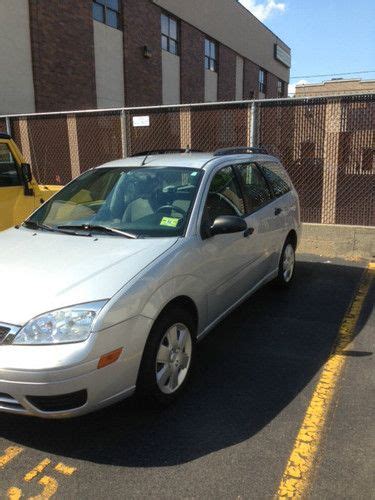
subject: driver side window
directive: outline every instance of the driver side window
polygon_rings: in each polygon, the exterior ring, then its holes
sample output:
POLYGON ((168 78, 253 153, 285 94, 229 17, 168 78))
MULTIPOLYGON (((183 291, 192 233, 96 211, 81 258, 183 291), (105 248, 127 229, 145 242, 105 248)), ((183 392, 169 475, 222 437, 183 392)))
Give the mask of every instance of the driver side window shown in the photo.
POLYGON ((0 147, 0 187, 6 187, 19 186, 22 184, 19 177, 17 169, 17 165, 9 148, 7 144, 1 142, 0 147))
POLYGON ((202 224, 207 227, 211 226, 216 218, 223 215, 243 216, 245 213, 244 202, 238 182, 232 167, 226 167, 217 172, 211 183, 204 210, 202 224))

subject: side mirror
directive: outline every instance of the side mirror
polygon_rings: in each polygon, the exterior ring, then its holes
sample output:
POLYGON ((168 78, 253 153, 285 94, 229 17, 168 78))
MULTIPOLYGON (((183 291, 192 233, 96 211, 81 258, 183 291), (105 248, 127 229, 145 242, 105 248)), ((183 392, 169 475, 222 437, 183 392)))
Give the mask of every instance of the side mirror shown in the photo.
POLYGON ((32 173, 30 164, 24 163, 22 164, 21 165, 21 171, 22 179, 26 185, 27 184, 32 181, 32 173))
POLYGON ((214 222, 209 231, 211 236, 222 234, 229 234, 239 232, 243 232, 247 230, 247 225, 246 221, 242 218, 238 216, 231 216, 228 215, 224 216, 220 216, 216 218, 214 222))

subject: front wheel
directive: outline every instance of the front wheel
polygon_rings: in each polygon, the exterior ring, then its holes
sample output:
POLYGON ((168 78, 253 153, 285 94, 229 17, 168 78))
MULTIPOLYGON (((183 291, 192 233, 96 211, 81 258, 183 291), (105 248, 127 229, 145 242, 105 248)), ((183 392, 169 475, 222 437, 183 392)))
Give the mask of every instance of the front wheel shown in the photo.
POLYGON ((183 309, 176 307, 165 312, 156 322, 147 341, 141 364, 137 385, 137 392, 141 399, 153 405, 164 406, 173 402, 187 385, 191 372, 195 348, 195 324, 190 314, 183 309))
POLYGON ((295 253, 295 249, 292 243, 288 240, 285 244, 282 251, 279 264, 279 270, 277 280, 278 285, 282 287, 289 287, 294 277, 295 271, 295 260, 296 262, 295 253))

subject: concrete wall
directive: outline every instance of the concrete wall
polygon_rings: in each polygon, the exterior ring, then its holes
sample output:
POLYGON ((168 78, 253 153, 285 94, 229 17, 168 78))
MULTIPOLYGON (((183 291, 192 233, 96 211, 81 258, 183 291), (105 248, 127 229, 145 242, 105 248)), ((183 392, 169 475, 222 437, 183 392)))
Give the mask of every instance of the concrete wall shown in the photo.
POLYGON ((299 253, 317 255, 327 257, 338 257, 350 260, 370 260, 374 258, 375 252, 375 227, 367 227, 344 225, 318 224, 303 224, 302 233, 302 237, 298 249, 299 253))
POLYGON ((162 53, 162 82, 163 104, 180 104, 180 57, 163 50, 162 53))
POLYGON ((98 108, 122 107, 125 103, 124 94, 124 71, 123 48, 123 35, 122 31, 114 29, 94 20, 94 39, 95 61, 97 104, 98 108))
POLYGON ((28 0, 5 1, 1 0, 0 6, 0 114, 15 113, 29 113, 35 111, 35 103, 33 79, 32 67, 28 0))
POLYGON ((208 70, 205 70, 205 102, 217 102, 218 92, 218 76, 216 72, 208 70))
POLYGON ((242 100, 243 98, 243 94, 244 72, 244 62, 242 57, 238 56, 236 56, 236 84, 235 99, 238 100, 242 100))
POLYGON ((239 3, 233 0, 190 0, 152 0, 158 5, 196 27, 213 38, 226 45, 240 55, 261 66, 268 71, 273 73, 285 81, 289 81, 289 69, 274 58, 274 44, 277 43, 286 50, 290 51, 288 47, 274 34, 254 16, 239 3))

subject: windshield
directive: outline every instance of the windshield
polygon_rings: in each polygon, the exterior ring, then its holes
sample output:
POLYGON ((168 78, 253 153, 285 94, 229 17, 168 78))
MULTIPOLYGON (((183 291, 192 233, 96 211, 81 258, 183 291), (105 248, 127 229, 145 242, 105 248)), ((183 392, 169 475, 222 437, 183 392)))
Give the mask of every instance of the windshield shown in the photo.
POLYGON ((28 219, 29 223, 50 229, 62 229, 66 232, 69 228, 94 231, 101 227, 106 229, 111 228, 141 237, 183 236, 201 177, 201 170, 177 167, 140 167, 116 168, 102 168, 86 172, 59 192, 28 219))

